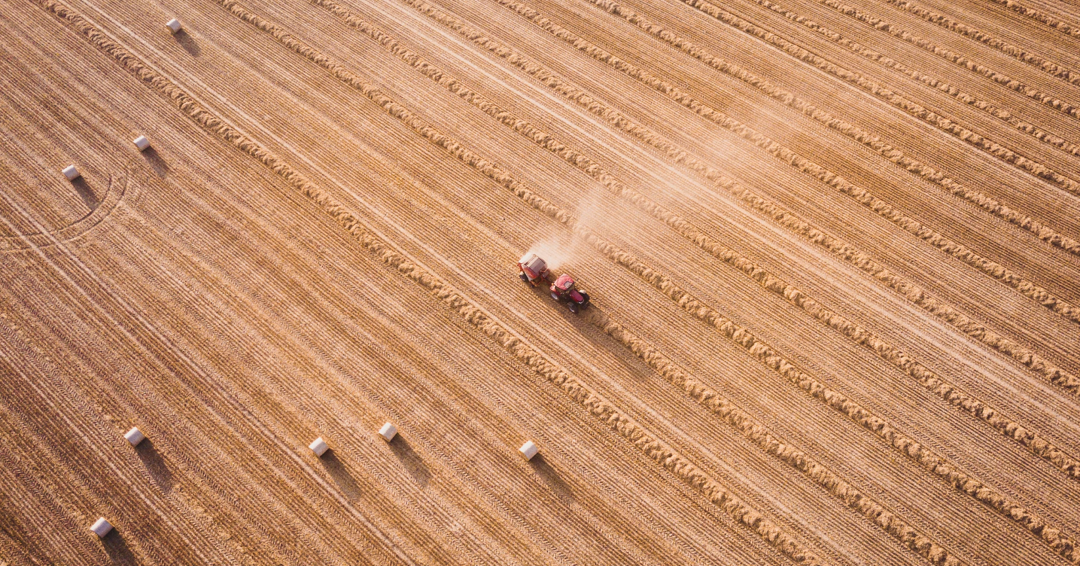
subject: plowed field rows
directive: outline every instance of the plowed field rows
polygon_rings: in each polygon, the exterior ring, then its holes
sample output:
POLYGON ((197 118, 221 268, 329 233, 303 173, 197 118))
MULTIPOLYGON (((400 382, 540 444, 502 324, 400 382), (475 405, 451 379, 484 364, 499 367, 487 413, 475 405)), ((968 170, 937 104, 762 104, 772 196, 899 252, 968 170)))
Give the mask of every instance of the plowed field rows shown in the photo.
POLYGON ((919 564, 988 566, 1080 564, 1080 10, 1057 1, 667 0, 0 0, 0 564, 919 564), (593 303, 578 315, 518 279, 515 260, 534 250, 589 291, 593 303), (133 448, 122 436, 134 425, 149 439, 133 448), (115 528, 101 539, 89 527, 99 516, 115 528), (389 420, 400 432, 390 443, 376 433, 389 420), (517 449, 529 439, 541 450, 529 461, 517 449), (319 458, 307 446, 318 436, 331 447, 319 458), (71 182, 60 171, 73 163, 83 176, 71 182), (153 144, 142 153, 130 141, 141 134, 153 144), (175 16, 184 28, 173 35, 163 24, 175 16))

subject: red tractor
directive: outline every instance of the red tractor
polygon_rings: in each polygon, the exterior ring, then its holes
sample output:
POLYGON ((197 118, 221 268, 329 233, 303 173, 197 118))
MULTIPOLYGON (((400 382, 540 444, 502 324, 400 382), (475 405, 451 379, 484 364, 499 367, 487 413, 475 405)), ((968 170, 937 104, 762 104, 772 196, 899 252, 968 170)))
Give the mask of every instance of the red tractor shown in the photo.
POLYGON ((588 306, 590 299, 588 294, 575 288, 575 281, 567 274, 560 275, 552 284, 551 274, 545 261, 534 253, 527 253, 518 262, 521 280, 535 287, 539 287, 541 281, 551 283, 549 288, 552 298, 561 303, 566 303, 571 311, 576 314, 588 306))
POLYGON ((551 282, 551 274, 547 267, 546 262, 534 253, 528 253, 520 259, 518 263, 520 274, 519 276, 523 282, 529 283, 534 287, 539 287, 540 281, 551 282))
POLYGON ((576 290, 574 281, 567 273, 559 276, 556 280, 550 287, 552 297, 559 302, 565 302, 572 313, 576 314, 587 307, 590 301, 589 295, 583 291, 576 290))

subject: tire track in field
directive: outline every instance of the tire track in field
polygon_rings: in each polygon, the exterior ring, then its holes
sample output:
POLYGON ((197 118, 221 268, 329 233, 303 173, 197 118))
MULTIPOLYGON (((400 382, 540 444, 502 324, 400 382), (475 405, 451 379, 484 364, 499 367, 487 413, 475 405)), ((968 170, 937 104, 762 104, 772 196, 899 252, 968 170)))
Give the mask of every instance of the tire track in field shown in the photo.
MULTIPOLYGON (((193 440, 198 447, 194 452, 190 452, 192 446, 184 444, 196 437, 189 437, 182 435, 178 436, 174 435, 172 436, 179 439, 174 446, 183 446, 176 454, 179 460, 185 461, 190 469, 198 470, 203 467, 197 462, 216 461, 228 461, 231 457, 222 453, 221 449, 215 448, 210 455, 185 458, 185 456, 189 456, 196 453, 206 454, 205 441, 197 440, 193 440)), ((233 494, 227 490, 222 490, 219 484, 207 497, 201 500, 205 504, 209 502, 228 501, 233 500, 233 494)), ((301 525, 311 525, 315 518, 320 516, 318 515, 314 516, 310 515, 310 510, 308 510, 309 515, 301 520, 296 520, 292 521, 293 528, 300 528, 301 525)), ((240 442, 233 442, 231 443, 226 443, 229 451, 245 452, 251 446, 240 442)), ((216 436, 220 439, 229 438, 234 434, 234 431, 226 426, 223 433, 219 427, 218 432, 210 434, 210 436, 216 436)), ((181 404, 188 405, 190 398, 186 393, 187 392, 182 385, 178 388, 181 390, 181 404)), ((279 489, 267 489, 266 493, 272 493, 283 500, 288 500, 288 495, 282 497, 283 490, 279 489)), ((154 368, 150 371, 157 372, 164 371, 165 376, 173 372, 169 366, 160 366, 154 368)), ((98 367, 94 372, 95 375, 107 375, 112 368, 103 368, 98 367)), ((83 389, 83 393, 92 396, 92 393, 96 393, 96 388, 83 389)), ((290 513, 278 507, 273 510, 284 516, 290 513)), ((220 418, 220 415, 212 414, 203 418, 213 421, 215 417, 220 418)), ((113 335, 118 337, 120 343, 124 343, 124 337, 113 331, 113 335)), ((84 304, 87 302, 80 300, 68 303, 73 305, 84 304)), ((236 509, 229 507, 225 514, 236 513, 236 509)), ((153 412, 157 408, 156 404, 151 403, 149 411, 153 412)), ((264 557, 257 560, 260 562, 269 561, 269 558, 264 557)), ((198 514, 206 516, 202 509, 198 509, 198 514)), ((274 538, 270 538, 271 543, 276 542, 281 539, 274 538)), ((104 298, 95 297, 94 301, 100 302, 104 298)), ((247 485, 251 483, 250 481, 246 482, 241 481, 240 485, 247 485)), ((41 292, 38 290, 32 290, 31 294, 37 294, 41 292)), ((78 317, 86 321, 87 319, 85 314, 78 317)), ((292 494, 294 490, 285 490, 284 493, 292 494)), ((170 384, 181 383, 175 380, 169 381, 170 384)), ((159 431, 159 436, 166 434, 166 431, 159 431)), ((280 550, 283 545, 272 545, 280 550)), ((104 138, 110 138, 112 134, 106 135, 103 133, 104 138)), ((190 495, 186 490, 184 494, 190 499, 190 495)), ((89 313, 90 320, 94 318, 93 314, 89 313)), ((102 328, 109 328, 112 326, 107 324, 102 328)), ((202 395, 196 392, 195 397, 199 397, 202 395)), ((213 351, 217 348, 211 348, 206 351, 213 351)), ((48 374, 50 370, 43 370, 44 373, 48 374)), ((188 490, 192 489, 190 484, 187 485, 188 490)), ((291 532, 285 531, 289 534, 294 534, 295 530, 291 532)), ((133 414, 132 412, 127 410, 126 414, 133 414)), ((208 421, 201 421, 208 426, 208 421)), ((167 416, 165 421, 158 422, 169 422, 167 416)), ((263 480, 261 478, 254 483, 256 483, 263 480)), ((136 411, 134 414, 143 414, 136 411)), ((125 414, 124 412, 112 414, 125 414)), ((193 387, 193 392, 198 387, 193 387)), ((107 381, 106 384, 100 384, 107 387, 107 381)), ((324 525, 328 528, 330 524, 324 525)), ((153 356, 153 351, 149 353, 153 356)), ((274 476, 271 472, 270 477, 274 476)), ((272 509, 275 506, 271 504, 272 509)), ((214 403, 210 403, 211 407, 214 403)), ((171 429, 167 432, 171 433, 171 429)), ((276 482, 274 485, 277 486, 276 482)), ((255 528, 258 529, 257 525, 255 528)))
POLYGON ((1018 46, 1012 45, 985 32, 952 19, 946 15, 918 5, 906 0, 884 0, 889 4, 900 10, 906 11, 926 21, 965 37, 979 42, 1068 83, 1075 85, 1080 85, 1080 74, 1072 71, 1063 65, 1029 52, 1018 46))
POLYGON ((862 515, 873 524, 885 531, 909 549, 935 565, 959 566, 963 562, 913 527, 909 522, 848 483, 807 454, 782 439, 776 437, 763 425, 755 421, 752 416, 717 392, 695 378, 647 342, 597 308, 584 312, 585 318, 632 352, 673 385, 680 389, 766 453, 795 469, 852 510, 862 515))
MULTIPOLYGON (((312 364, 311 359, 327 358, 327 352, 309 344, 306 339, 298 339, 275 319, 268 319, 260 315, 248 322, 270 343, 289 356, 287 364, 326 387, 329 396, 352 408, 355 414, 394 414, 393 404, 383 403, 379 393, 371 390, 365 390, 363 394, 376 399, 380 410, 373 410, 370 404, 358 403, 358 392, 355 388, 330 379, 318 379, 334 373, 334 368, 321 364, 312 364), (314 355, 301 356, 293 354, 306 350, 314 355)), ((215 270, 205 284, 212 288, 216 287, 226 290, 224 305, 235 310, 239 308, 249 310, 249 306, 260 301, 221 278, 222 274, 215 270)), ((321 422, 336 422, 338 433, 336 437, 340 446, 350 439, 349 444, 353 445, 364 440, 357 437, 353 428, 337 419, 337 415, 316 409, 310 405, 302 403, 298 407, 314 420, 321 422)), ((354 336, 366 333, 367 329, 342 322, 337 316, 324 319, 327 324, 337 327, 335 334, 343 336, 354 336)), ((459 466, 436 446, 432 447, 429 442, 427 448, 436 453, 445 465, 461 476, 476 480, 475 474, 459 466)), ((614 521, 616 517, 614 511, 606 508, 606 504, 594 494, 585 495, 577 494, 594 510, 602 514, 606 513, 609 520, 614 521)), ((310 313, 326 312, 314 304, 303 289, 295 289, 287 295, 307 308, 310 313)), ((508 425, 496 416, 472 415, 486 422, 485 430, 505 431, 508 425)), ((463 392, 456 384, 450 383, 453 394, 448 396, 436 394, 430 396, 434 403, 443 403, 442 399, 462 399, 471 397, 470 393, 463 392)), ((310 393, 303 387, 298 388, 287 378, 281 381, 281 385, 291 398, 303 398, 310 393)), ((485 488, 485 481, 474 481, 474 483, 457 482, 462 492, 472 489, 481 491, 488 497, 497 501, 498 497, 485 488)), ((445 503, 438 499, 428 499, 420 508, 439 515, 445 503)), ((341 312, 347 312, 352 308, 337 297, 329 297, 319 294, 341 312)), ((503 508, 504 518, 509 517, 508 522, 521 522, 520 512, 509 508, 503 508)), ((243 241, 237 241, 242 255, 258 256, 255 249, 246 247, 243 241)), ((253 349, 258 346, 248 341, 244 341, 246 334, 241 330, 237 335, 240 344, 253 349)), ((163 269, 163 275, 174 278, 174 285, 182 291, 187 288, 172 276, 173 269, 163 269)), ((503 470, 520 470, 512 464, 506 465, 506 461, 514 461, 515 455, 501 460, 503 470)), ((211 313, 222 310, 221 306, 208 304, 202 299, 204 309, 211 313)), ((632 560, 625 556, 615 556, 612 560, 617 563, 625 563, 632 560)), ((534 499, 543 499, 543 493, 534 491, 527 496, 534 499)), ((415 383, 411 390, 418 395, 425 387, 415 383)), ((465 423, 452 426, 444 422, 448 428, 468 429, 465 423)), ((542 554, 540 548, 532 546, 528 552, 536 555, 542 554)), ((392 421, 407 427, 409 422, 395 417, 392 421)), ((461 410, 437 411, 441 414, 461 414, 461 410)), ((198 301, 202 294, 189 292, 188 297, 198 301)), ((217 317, 224 325, 215 328, 228 327, 227 317, 217 317)), ((534 529, 525 523, 522 528, 536 534, 534 529)), ((467 529, 460 537, 467 538, 473 536, 467 529)), ((500 562, 493 556, 487 563, 495 564, 500 562)), ((290 261, 274 262, 281 265, 293 265, 290 261)), ((526 547, 525 542, 516 540, 512 543, 526 547)), ((445 372, 432 370, 432 375, 443 375, 445 372)), ((500 398, 497 393, 491 391, 492 399, 500 398)), ((285 277, 283 285, 290 286, 289 279, 285 277)), ((483 543, 477 542, 476 546, 483 551, 483 543)), ((566 556, 562 556, 563 561, 571 562, 566 556)), ((475 406, 463 401, 463 406, 475 406)), ((384 371, 398 371, 393 368, 384 371)), ((414 359, 406 355, 405 359, 414 359)), ((491 506, 498 508, 498 503, 491 506)), ((583 520, 582 525, 589 524, 583 520)), ((373 344, 379 342, 372 339, 373 344)))
MULTIPOLYGON (((1023 278, 1007 268, 980 255, 904 214, 865 189, 854 185, 842 177, 807 159, 760 133, 691 97, 674 86, 620 59, 552 22, 534 10, 515 0, 494 0, 503 6, 596 60, 606 64, 650 87, 706 119, 740 136, 781 161, 850 197, 870 210, 949 256, 954 258, 1015 289, 1022 294, 1054 312, 1074 322, 1080 323, 1080 308, 1052 295, 1049 291, 1023 278)), ((702 0, 680 0, 705 5, 702 0)))
MULTIPOLYGON (((883 141, 879 137, 837 118, 789 92, 734 64, 721 60, 671 32, 646 20, 627 8, 609 0, 586 0, 599 8, 623 18, 648 33, 719 71, 754 87, 767 95, 860 143, 906 170, 942 187, 948 193, 965 200, 992 214, 1034 234, 1040 239, 1080 256, 1080 243, 1066 236, 1026 215, 1012 209, 984 194, 966 187, 939 171, 906 155, 903 151, 883 141)), ((382 40, 383 32, 365 32, 366 22, 349 23, 349 18, 357 19, 335 3, 311 0, 329 9, 352 26, 366 33, 392 52, 399 49, 387 43, 394 40, 382 40)), ((426 74, 431 75, 410 61, 406 61, 426 74)))
MULTIPOLYGON (((736 521, 759 535, 798 564, 820 564, 819 558, 757 511, 749 507, 736 496, 590 388, 568 373, 481 309, 478 305, 432 273, 412 262, 370 231, 361 220, 287 164, 216 116, 212 115, 185 92, 111 39, 84 18, 56 0, 36 0, 39 6, 73 27, 101 51, 112 58, 141 82, 168 99, 199 126, 256 159, 317 205, 373 256, 424 288, 453 312, 494 340, 509 353, 560 389, 594 416, 620 434, 650 458, 694 487, 736 521)), ((218 1, 227 10, 317 63, 325 64, 325 58, 276 26, 252 14, 234 2, 218 1)), ((368 88, 364 92, 385 108, 397 105, 376 89, 368 88)))
POLYGON ((1071 25, 1048 14, 1039 10, 1027 7, 1020 3, 1013 0, 988 0, 1020 15, 1043 24, 1050 28, 1072 37, 1080 37, 1080 27, 1071 25))
MULTIPOLYGON (((68 301, 68 304, 85 304, 91 306, 92 311, 94 306, 108 319, 109 323, 106 327, 116 329, 118 339, 132 341, 152 357, 160 359, 169 357, 168 355, 157 351, 153 348, 144 344, 139 337, 133 334, 124 326, 119 323, 109 312, 98 305, 104 297, 93 296, 86 290, 76 284, 61 267, 39 252, 39 254, 53 270, 59 272, 76 291, 84 295, 85 300, 68 301)), ((222 423, 229 423, 231 427, 227 426, 227 433, 218 439, 228 441, 233 437, 228 433, 236 428, 236 424, 224 417, 213 407, 213 403, 205 398, 213 394, 204 392, 198 395, 212 416, 222 423)), ((288 490, 280 487, 276 490, 264 484, 262 487, 282 500, 288 500, 288 494, 294 494, 298 489, 296 483, 287 478, 274 466, 268 467, 277 472, 288 486, 288 490)), ((162 361, 166 373, 178 371, 177 366, 184 365, 182 360, 166 360, 162 361)), ((86 270, 85 266, 78 259, 73 257, 62 244, 57 244, 56 248, 64 252, 77 267, 86 270)), ((314 514, 314 509, 307 509, 307 521, 319 521, 324 517, 320 514, 314 514)), ((215 384, 204 388, 224 396, 230 394, 221 387, 215 384)), ((287 461, 290 458, 296 459, 295 452, 283 447, 278 439, 277 447, 285 453, 287 461)), ((103 292, 109 299, 117 300, 117 298, 102 284, 103 292)), ((64 398, 78 399, 82 397, 70 391, 64 398)), ((93 273, 87 270, 85 273, 89 279, 97 280, 93 273)), ((217 492, 216 495, 223 495, 231 499, 232 494, 225 492, 217 492)), ((165 344, 164 348, 171 348, 171 352, 178 351, 170 344, 165 344)), ((240 449, 252 447, 249 443, 244 442, 240 449)), ((60 288, 60 292, 70 296, 69 291, 60 288)), ((291 509, 292 513, 301 514, 297 509, 291 509)), ((252 417, 249 413, 244 415, 250 421, 252 417)), ((61 388, 71 389, 65 383, 61 388)), ((365 550, 370 550, 365 544, 365 550)), ((86 428, 93 428, 90 424, 86 428)), ((277 440, 276 436, 271 440, 277 440)), ((329 522, 325 526, 330 527, 329 522)), ((194 464, 197 469, 198 464, 194 464)))
POLYGON ((952 308, 931 297, 921 288, 896 276, 848 244, 819 231, 789 212, 754 194, 733 180, 690 156, 684 151, 643 126, 634 122, 605 106, 551 71, 510 48, 488 38, 458 19, 419 0, 401 0, 422 13, 457 32, 477 45, 502 58, 548 87, 639 140, 662 151, 672 162, 685 166, 793 232, 822 247, 863 270, 885 286, 971 337, 1042 375, 1050 381, 1075 395, 1080 394, 1080 379, 1055 366, 1019 344, 997 334, 952 308))
POLYGON ((969 202, 996 216, 1033 233, 1042 240, 1080 256, 1080 243, 1050 228, 1028 216, 1011 209, 983 193, 970 189, 939 171, 905 154, 902 150, 883 141, 880 137, 842 120, 800 98, 793 93, 779 87, 741 67, 716 57, 701 48, 660 26, 650 22, 631 10, 611 0, 585 0, 605 11, 618 16, 671 46, 697 59, 712 68, 754 87, 769 96, 860 143, 908 171, 943 188, 946 192, 969 202))
MULTIPOLYGON (((411 564, 412 560, 358 510, 346 500, 279 438, 262 423, 232 395, 213 380, 198 366, 120 297, 109 291, 100 279, 62 245, 58 243, 57 248, 64 252, 79 269, 91 280, 97 282, 114 302, 149 335, 152 342, 160 344, 176 359, 177 365, 186 366, 193 374, 209 385, 209 389, 237 412, 272 445, 298 466, 325 493, 342 505, 363 527, 383 544, 389 553, 395 555, 400 561, 411 564)), ((168 91, 178 89, 127 51, 87 20, 66 5, 50 0, 35 0, 36 5, 87 40, 94 47, 114 60, 144 84, 163 84, 159 91, 168 96, 168 91)), ((188 112, 194 103, 188 96, 180 93, 181 102, 172 97, 173 102, 183 111, 188 112)), ((116 322, 107 310, 102 309, 102 313, 127 334, 132 341, 141 345, 141 341, 116 322)), ((69 275, 42 255, 44 259, 82 293, 87 293, 72 280, 69 275)), ((220 119, 203 117, 203 119, 220 125, 220 119)))
MULTIPOLYGON (((856 87, 916 118, 1002 161, 1075 195, 1080 195, 1080 183, 964 127, 952 119, 926 108, 898 92, 889 89, 860 73, 843 68, 803 48, 753 24, 702 0, 679 0, 732 27, 770 44, 789 55, 856 87)), ((958 87, 924 74, 869 48, 850 40, 812 20, 801 16, 768 0, 751 0, 808 29, 866 59, 902 73, 917 81, 933 88, 964 104, 983 111, 1042 142, 1075 155, 1080 155, 1080 147, 1035 125, 1020 120, 1014 113, 963 91, 958 87)), ((1021 84, 1008 77, 972 63, 963 67, 988 77, 995 82, 1076 118, 1080 118, 1080 108, 1021 84)), ((960 56, 953 54, 958 61, 960 56)))
MULTIPOLYGON (((204 392, 182 378, 160 381, 152 390, 126 381, 119 388, 110 380, 83 387, 77 394, 94 400, 114 415, 138 415, 137 420, 143 422, 168 423, 165 427, 145 431, 158 442, 175 449, 173 454, 185 469, 199 475, 207 462, 223 462, 232 467, 237 486, 258 485, 258 493, 245 492, 245 497, 239 499, 229 485, 209 479, 205 487, 185 480, 183 495, 197 502, 195 509, 199 515, 211 517, 216 529, 226 528, 234 536, 252 529, 263 529, 263 540, 270 544, 257 546, 256 553, 269 545, 277 555, 295 561, 301 558, 284 540, 301 539, 316 546, 335 547, 328 552, 373 552, 368 544, 351 542, 343 544, 343 536, 318 539, 316 532, 326 535, 332 531, 341 532, 336 524, 312 505, 287 508, 283 503, 303 492, 293 483, 278 482, 274 475, 282 462, 274 462, 255 446, 243 440, 244 431, 233 418, 222 417, 204 392), (276 514, 278 520, 275 525, 262 522, 260 515, 250 518, 257 508, 276 514), (198 423, 198 433, 188 434, 182 421, 198 423), (184 405, 187 417, 183 419, 167 408, 184 405), (264 506, 248 504, 252 494, 261 498, 264 506), (216 508, 208 516, 200 506, 216 508), (248 521, 237 521, 247 515, 248 521), (207 442, 206 437, 214 439, 213 443, 207 442), (246 455, 238 461, 237 454, 246 455)), ((149 371, 168 376, 175 371, 175 366, 153 366, 149 371)), ((110 369, 99 363, 87 371, 100 375, 110 369)), ((255 557, 257 563, 269 562, 274 554, 255 557)), ((123 342, 124 337, 116 330, 112 335, 123 342)), ((313 554, 325 557, 327 553, 316 550, 313 554)), ((310 497, 305 497, 305 505, 314 502, 310 497)), ((269 404, 262 398, 263 406, 269 404)))
MULTIPOLYGON (((57 402, 55 391, 67 391, 71 389, 53 379, 50 387, 43 387, 39 380, 27 374, 0 348, 0 361, 14 370, 10 377, 17 378, 28 387, 25 391, 31 391, 51 410, 51 414, 60 419, 70 432, 82 442, 84 454, 89 453, 93 456, 109 470, 111 476, 126 486, 127 497, 120 495, 120 501, 115 508, 129 509, 143 507, 147 514, 155 516, 184 542, 185 548, 191 551, 205 564, 211 563, 200 548, 214 548, 214 543, 201 536, 201 531, 195 529, 195 534, 200 540, 196 542, 187 536, 188 529, 180 529, 163 509, 171 507, 168 503, 164 502, 151 490, 145 490, 100 449, 85 432, 96 429, 86 416, 88 411, 65 411, 65 403, 57 402)), ((43 418, 33 419, 39 423, 34 430, 45 430, 60 425, 50 418, 44 423, 43 418)), ((175 556, 182 556, 186 553, 176 548, 171 548, 175 556)), ((94 491, 83 485, 84 491, 94 491)), ((63 396, 70 400, 72 396, 63 396)), ((4 218, 5 224, 10 225, 4 218)))
MULTIPOLYGON (((716 328, 730 340, 771 369, 888 442, 896 449, 959 490, 970 495, 1036 534, 1055 551, 1071 560, 1076 544, 1055 527, 1047 528, 1045 521, 994 489, 964 472, 892 427, 885 421, 807 374, 744 328, 727 319, 674 284, 667 277, 578 224, 570 213, 557 207, 492 163, 471 152, 455 140, 444 135, 370 85, 344 69, 327 56, 310 47, 278 27, 263 20, 231 0, 218 0, 233 14, 274 35, 282 43, 328 70, 336 77, 379 103, 385 110, 404 122, 425 138, 511 191, 525 202, 580 234, 603 255, 629 270, 664 293, 686 311, 716 328)), ((1080 553, 1074 558, 1080 562, 1080 553)))
MULTIPOLYGON (((1002 416, 1000 412, 945 381, 937 374, 879 336, 820 304, 801 290, 776 277, 750 260, 705 234, 688 221, 627 186, 589 157, 559 141, 530 122, 520 119, 464 85, 450 74, 426 61, 379 28, 353 14, 331 0, 309 0, 328 9, 351 27, 363 32, 420 73, 484 112, 502 124, 578 169, 605 187, 609 192, 663 223, 691 242, 758 283, 761 287, 802 310, 822 324, 835 330, 883 359, 953 406, 983 421, 1007 437, 1016 441, 1073 478, 1080 478, 1080 462, 1021 425, 1002 416)), ((573 218, 567 210, 549 211, 550 202, 538 197, 549 205, 537 202, 533 205, 555 219, 573 218)), ((327 57, 328 63, 340 67, 339 63, 327 57)))

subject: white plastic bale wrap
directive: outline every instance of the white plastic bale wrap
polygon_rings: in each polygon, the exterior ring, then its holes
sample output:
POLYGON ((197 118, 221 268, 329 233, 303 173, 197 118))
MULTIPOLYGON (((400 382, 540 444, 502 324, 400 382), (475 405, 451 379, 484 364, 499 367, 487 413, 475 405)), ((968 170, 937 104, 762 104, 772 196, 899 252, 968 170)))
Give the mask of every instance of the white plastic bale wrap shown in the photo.
POLYGON ((379 434, 388 442, 392 441, 397 434, 397 430, 395 426, 387 421, 379 431, 379 434))
POLYGON ((179 20, 174 18, 167 22, 166 26, 172 34, 176 34, 181 30, 182 26, 179 20))
POLYGON ((81 176, 75 165, 70 165, 61 171, 70 182, 74 180, 81 176))
POLYGON ((142 442, 145 438, 145 436, 137 427, 133 427, 123 436, 132 446, 136 446, 142 442))
POLYGON ((100 517, 91 527, 91 531, 95 533, 100 538, 104 538, 113 528, 111 524, 103 517, 100 517))
POLYGON ((140 152, 144 151, 150 147, 150 143, 146 137, 141 135, 134 139, 133 142, 140 152))
POLYGON ((318 457, 322 457, 324 453, 329 449, 325 441, 320 437, 312 442, 309 447, 314 453, 318 457))
POLYGON ((521 447, 519 451, 527 460, 531 460, 538 452, 538 447, 531 441, 527 441, 521 447))

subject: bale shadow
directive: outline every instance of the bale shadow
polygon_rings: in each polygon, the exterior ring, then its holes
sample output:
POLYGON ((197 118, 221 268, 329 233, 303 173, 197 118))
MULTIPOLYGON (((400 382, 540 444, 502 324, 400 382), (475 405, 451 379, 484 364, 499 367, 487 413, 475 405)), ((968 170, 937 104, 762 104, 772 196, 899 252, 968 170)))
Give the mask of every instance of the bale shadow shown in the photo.
POLYGON ((114 529, 101 540, 102 544, 110 559, 110 564, 136 565, 137 561, 133 553, 122 536, 114 529))
POLYGON ((319 460, 324 468, 330 475, 349 501, 355 501, 361 497, 361 489, 355 479, 336 455, 333 449, 329 449, 319 460))
POLYGON ((431 474, 429 469, 419 456, 413 449, 406 439, 398 435, 390 444, 391 449, 406 468, 421 488, 426 487, 430 480, 431 474))
POLYGON ((136 448, 136 453, 145 466, 151 477, 163 493, 169 493, 173 486, 174 482, 172 474, 160 453, 155 449, 151 440, 146 437, 136 448))
POLYGON ((201 53, 201 49, 198 45, 194 38, 187 33, 186 30, 181 29, 180 31, 174 34, 174 37, 184 50, 194 57, 198 57, 201 53))
POLYGON ((160 179, 161 178, 165 178, 170 170, 169 166, 167 164, 157 151, 152 147, 151 147, 141 152, 143 157, 160 179))
POLYGON ((95 210, 100 202, 100 200, 84 177, 80 176, 71 182, 79 196, 90 210, 91 212, 95 210))
POLYGON ((538 475, 547 483, 550 488, 560 499, 572 501, 576 499, 573 493, 571 486, 564 481, 559 475, 557 471, 548 463, 542 454, 537 454, 529 462, 538 475))

